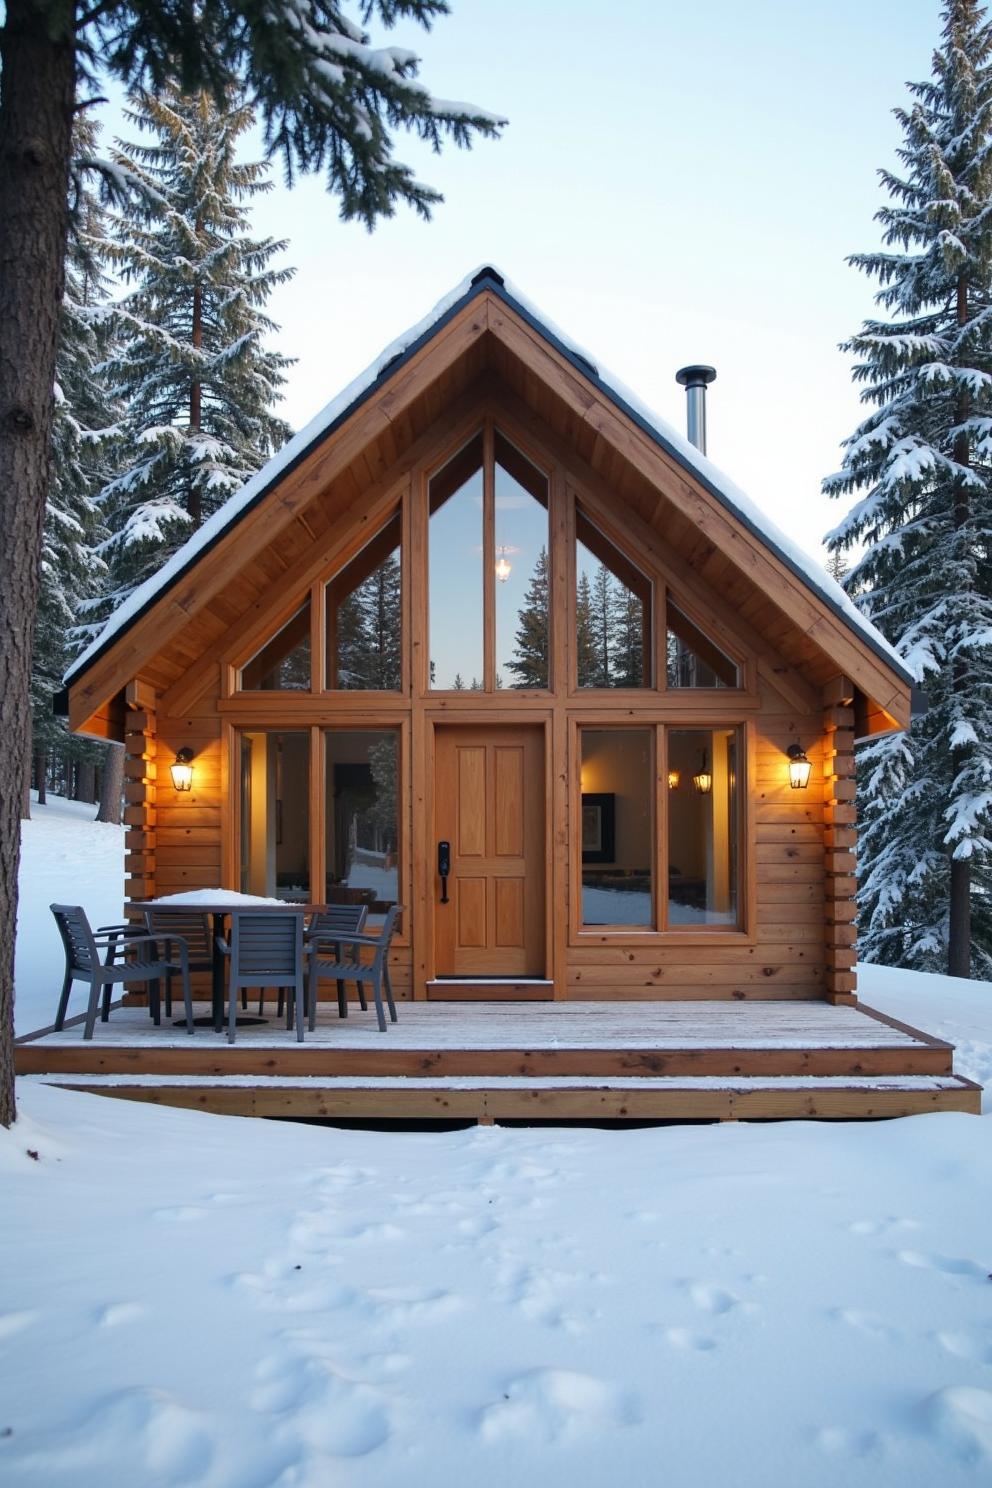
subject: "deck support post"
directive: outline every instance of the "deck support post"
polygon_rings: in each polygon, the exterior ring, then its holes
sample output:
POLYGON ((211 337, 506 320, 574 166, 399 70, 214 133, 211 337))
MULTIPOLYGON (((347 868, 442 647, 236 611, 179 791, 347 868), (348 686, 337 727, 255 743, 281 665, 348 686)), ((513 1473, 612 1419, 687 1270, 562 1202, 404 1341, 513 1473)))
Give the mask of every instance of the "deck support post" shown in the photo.
POLYGON ((854 685, 847 677, 834 677, 825 687, 823 721, 824 743, 825 913, 825 988, 828 1001, 835 1004, 857 1003, 855 869, 856 820, 854 738, 854 685))

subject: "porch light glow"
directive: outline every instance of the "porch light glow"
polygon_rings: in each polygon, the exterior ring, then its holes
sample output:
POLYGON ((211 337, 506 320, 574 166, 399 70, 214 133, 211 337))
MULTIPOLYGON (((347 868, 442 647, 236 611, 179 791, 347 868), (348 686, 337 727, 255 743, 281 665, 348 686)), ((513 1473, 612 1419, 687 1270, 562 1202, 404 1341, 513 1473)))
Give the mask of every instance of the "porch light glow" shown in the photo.
POLYGON ((505 556, 506 550, 503 546, 498 549, 499 555, 498 559, 495 565, 495 573, 498 580, 503 583, 507 581, 513 568, 505 556))
POLYGON ((801 746, 797 743, 793 743, 788 747, 790 787, 794 789, 805 789, 808 785, 811 772, 811 764, 801 746))
POLYGON ((668 785, 670 790, 678 790, 681 777, 679 769, 672 769, 668 771, 668 785))
POLYGON ((712 774, 708 768, 707 755, 705 749, 702 754, 700 770, 692 776, 693 786, 699 794, 704 795, 711 793, 713 780, 712 774))
POLYGON ((170 768, 174 787, 177 792, 189 792, 192 786, 193 770, 192 761, 194 757, 192 749, 188 747, 182 747, 177 753, 175 761, 170 768))

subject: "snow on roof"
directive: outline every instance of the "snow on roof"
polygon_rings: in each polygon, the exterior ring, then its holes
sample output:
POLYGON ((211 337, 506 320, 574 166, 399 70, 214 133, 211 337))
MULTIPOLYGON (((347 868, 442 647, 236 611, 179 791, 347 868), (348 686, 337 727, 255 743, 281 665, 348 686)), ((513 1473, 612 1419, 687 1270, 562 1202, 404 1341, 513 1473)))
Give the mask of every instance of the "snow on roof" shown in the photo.
POLYGON ((394 369, 395 364, 413 354, 468 299, 486 289, 496 293, 553 343, 659 444, 696 475, 700 482, 905 681, 918 680, 899 654, 828 573, 772 521, 721 470, 560 329, 495 267, 483 265, 464 278, 422 319, 394 340, 304 428, 297 433, 248 483, 226 501, 153 576, 137 587, 109 618, 104 627, 67 670, 63 681, 67 684, 84 672, 118 635, 187 572, 199 557, 267 493, 277 479, 296 465, 368 396, 373 387, 394 369))

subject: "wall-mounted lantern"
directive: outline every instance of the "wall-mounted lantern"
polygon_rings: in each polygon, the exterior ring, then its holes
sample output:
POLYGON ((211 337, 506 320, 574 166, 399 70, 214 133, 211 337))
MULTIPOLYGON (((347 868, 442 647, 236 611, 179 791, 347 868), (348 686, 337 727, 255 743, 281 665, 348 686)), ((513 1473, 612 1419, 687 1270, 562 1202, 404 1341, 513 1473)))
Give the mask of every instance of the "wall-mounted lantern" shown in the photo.
POLYGON ((189 792, 192 786, 193 768, 192 763, 194 756, 192 749, 188 747, 183 747, 178 750, 175 761, 170 767, 173 785, 177 792, 189 792))
POLYGON ((707 754, 705 749, 702 753, 700 770, 692 776, 693 785, 697 792, 702 795, 711 793, 713 780, 712 774, 708 767, 707 754))
POLYGON ((681 777, 679 769, 670 769, 668 772, 668 785, 670 790, 679 790, 681 777))
POLYGON ((797 743, 793 743, 788 747, 790 785, 792 789, 804 789, 808 786, 812 766, 801 746, 797 743))

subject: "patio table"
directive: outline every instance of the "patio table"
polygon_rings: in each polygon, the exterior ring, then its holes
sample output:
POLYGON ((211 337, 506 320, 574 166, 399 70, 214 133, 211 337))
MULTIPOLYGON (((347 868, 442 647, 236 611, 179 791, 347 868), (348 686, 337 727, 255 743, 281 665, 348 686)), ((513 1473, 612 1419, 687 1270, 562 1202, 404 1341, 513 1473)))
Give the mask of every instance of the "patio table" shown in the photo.
MULTIPOLYGON (((212 1024, 216 1032, 222 1032, 224 1027, 224 954, 219 943, 224 936, 226 918, 234 911, 241 910, 253 913, 293 913, 304 917, 326 910, 325 904, 304 904, 289 902, 276 904, 266 900, 254 902, 247 897, 241 900, 232 900, 230 896, 220 896, 215 899, 199 898, 195 900, 178 901, 168 898, 125 902, 125 915, 134 912, 142 915, 148 909, 179 914, 201 913, 210 914, 213 922, 212 949, 212 1016, 208 1019, 195 1019, 196 1024, 207 1025, 212 1024)), ((239 1026, 267 1021, 265 1018, 237 1018, 239 1026)))

